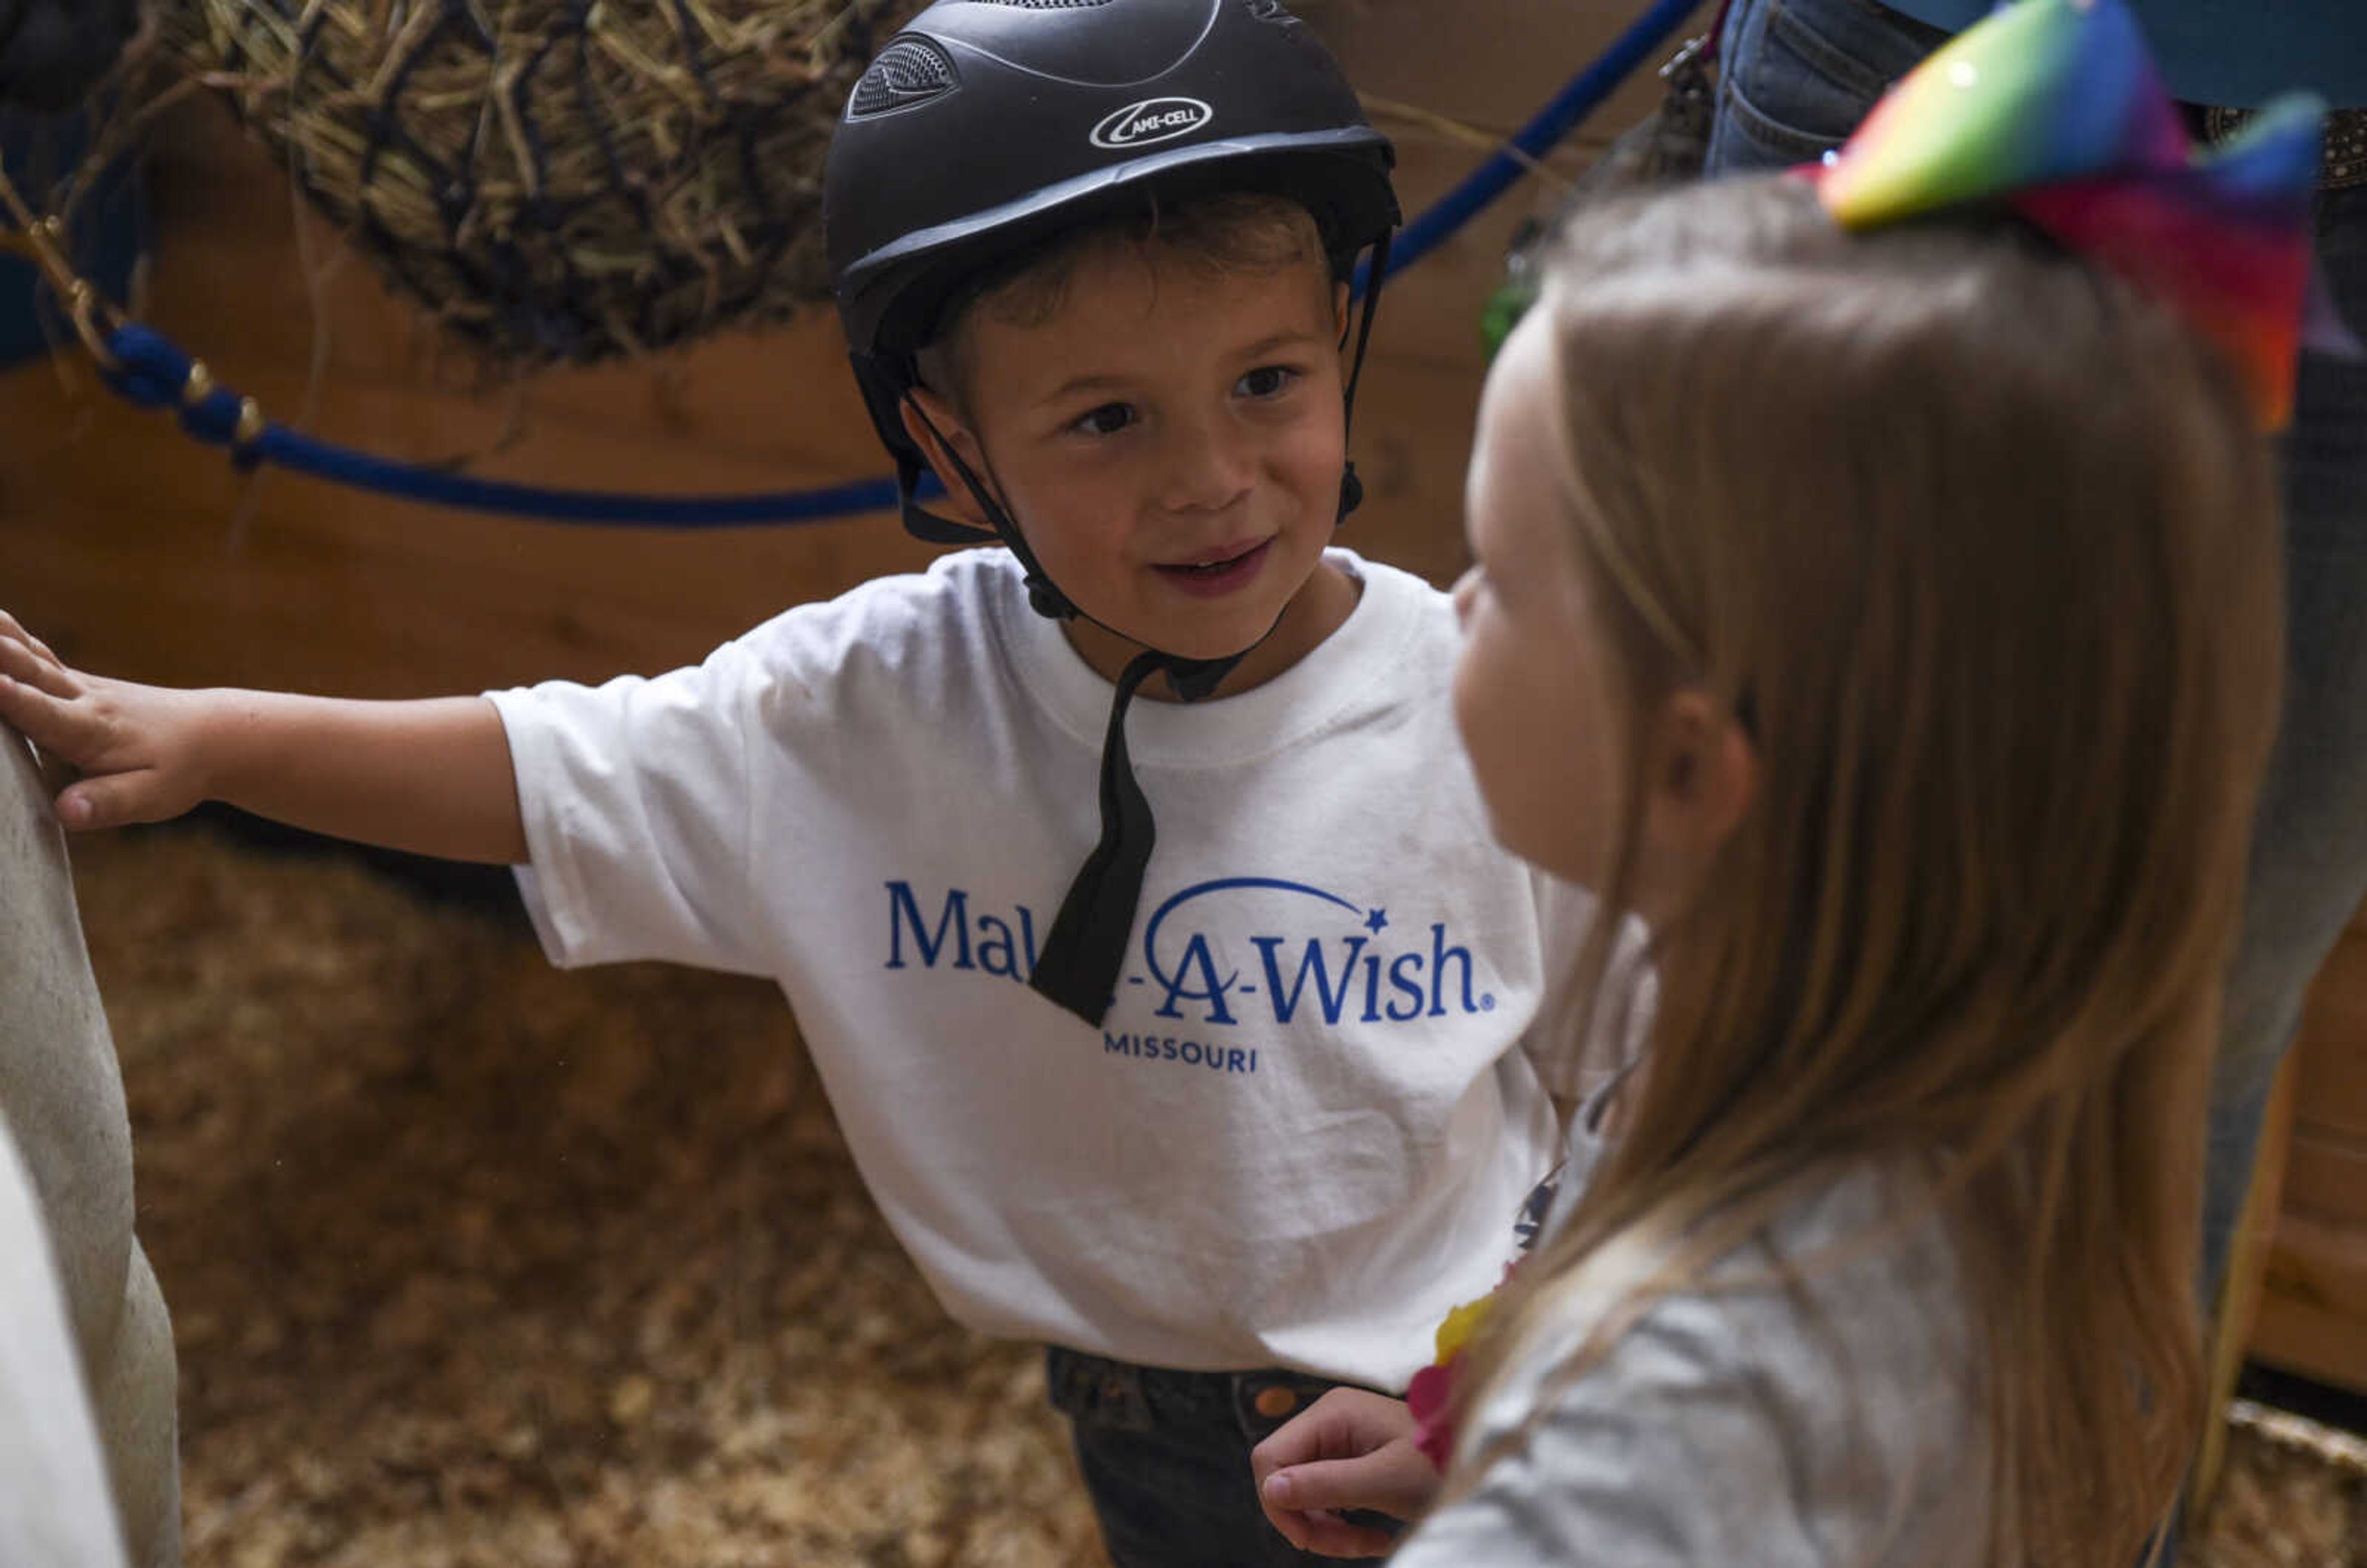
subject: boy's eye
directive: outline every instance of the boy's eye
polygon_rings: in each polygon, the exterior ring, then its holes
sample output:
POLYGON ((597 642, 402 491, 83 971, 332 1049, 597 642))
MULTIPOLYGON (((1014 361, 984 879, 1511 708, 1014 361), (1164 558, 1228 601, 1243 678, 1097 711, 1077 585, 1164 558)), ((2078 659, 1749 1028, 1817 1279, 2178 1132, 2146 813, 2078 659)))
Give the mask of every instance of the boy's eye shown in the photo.
POLYGON ((1073 423, 1070 428, 1081 433, 1094 435, 1108 435, 1116 434, 1136 422, 1136 412, 1129 404, 1112 402, 1096 407, 1073 423))
POLYGON ((1285 390, 1300 377, 1298 370, 1280 366, 1261 367, 1244 375, 1235 386, 1237 394, 1255 399, 1274 398, 1285 390))

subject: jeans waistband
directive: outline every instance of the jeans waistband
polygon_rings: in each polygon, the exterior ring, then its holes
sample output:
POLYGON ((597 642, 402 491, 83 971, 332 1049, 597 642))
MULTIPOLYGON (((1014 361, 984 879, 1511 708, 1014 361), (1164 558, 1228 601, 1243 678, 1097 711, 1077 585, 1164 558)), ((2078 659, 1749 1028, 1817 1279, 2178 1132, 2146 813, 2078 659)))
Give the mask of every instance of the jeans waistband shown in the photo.
POLYGON ((1047 1376, 1053 1406, 1074 1420, 1133 1430, 1187 1425, 1217 1425, 1236 1428, 1254 1441, 1341 1383, 1319 1375, 1274 1367, 1229 1371, 1194 1371, 1138 1365, 1056 1346, 1048 1348, 1047 1376))

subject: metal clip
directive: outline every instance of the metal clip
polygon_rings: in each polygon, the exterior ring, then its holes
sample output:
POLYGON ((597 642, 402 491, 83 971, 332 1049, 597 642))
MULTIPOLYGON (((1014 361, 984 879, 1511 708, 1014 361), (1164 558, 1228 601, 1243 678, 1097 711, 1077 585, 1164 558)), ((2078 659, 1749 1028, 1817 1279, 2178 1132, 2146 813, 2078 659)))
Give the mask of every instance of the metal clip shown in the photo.
POLYGON ((0 171, 0 207, 17 226, 14 233, 0 233, 0 248, 28 257, 63 304, 86 352, 108 373, 120 369, 119 363, 108 348, 102 321, 109 330, 121 320, 96 289, 75 271, 66 254, 63 224, 55 214, 36 217, 4 171, 0 171))
POLYGON ((1712 43, 1712 34, 1706 32, 1686 40, 1674 55, 1659 69, 1659 75, 1664 81, 1674 81, 1679 73, 1695 69, 1712 43))

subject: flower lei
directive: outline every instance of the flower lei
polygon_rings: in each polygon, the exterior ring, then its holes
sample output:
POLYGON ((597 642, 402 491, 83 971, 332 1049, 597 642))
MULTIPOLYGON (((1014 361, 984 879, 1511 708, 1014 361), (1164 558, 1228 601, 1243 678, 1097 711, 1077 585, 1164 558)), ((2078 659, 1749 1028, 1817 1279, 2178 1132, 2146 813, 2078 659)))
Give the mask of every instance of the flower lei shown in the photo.
POLYGON ((1434 1338, 1435 1360, 1415 1373, 1407 1389, 1407 1404, 1416 1422, 1415 1446, 1443 1475, 1446 1472, 1455 1447, 1454 1402, 1463 1371, 1466 1346, 1487 1319, 1517 1267, 1517 1260, 1506 1268, 1504 1278, 1489 1294, 1453 1308, 1436 1329, 1434 1338))

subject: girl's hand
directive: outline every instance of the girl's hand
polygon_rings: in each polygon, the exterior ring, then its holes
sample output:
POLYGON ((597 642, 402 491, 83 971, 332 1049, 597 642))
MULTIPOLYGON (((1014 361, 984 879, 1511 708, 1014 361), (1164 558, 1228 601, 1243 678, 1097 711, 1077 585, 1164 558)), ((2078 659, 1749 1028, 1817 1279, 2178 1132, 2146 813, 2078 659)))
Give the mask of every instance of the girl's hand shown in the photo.
POLYGON ((43 751, 72 765, 85 776, 62 792, 55 805, 60 820, 71 829, 86 829, 166 819, 187 811, 207 795, 197 745, 205 694, 112 681, 74 671, 5 612, 0 612, 0 718, 26 734, 43 751))
POLYGON ((1396 1538, 1382 1530, 1342 1519, 1342 1510, 1369 1510, 1409 1520, 1426 1510, 1442 1481, 1428 1459, 1414 1447, 1415 1423, 1405 1403, 1363 1390, 1333 1389, 1252 1450, 1252 1472, 1263 1512, 1279 1531, 1298 1549, 1338 1557, 1376 1557, 1394 1550, 1396 1538))

